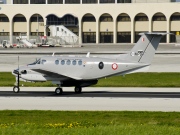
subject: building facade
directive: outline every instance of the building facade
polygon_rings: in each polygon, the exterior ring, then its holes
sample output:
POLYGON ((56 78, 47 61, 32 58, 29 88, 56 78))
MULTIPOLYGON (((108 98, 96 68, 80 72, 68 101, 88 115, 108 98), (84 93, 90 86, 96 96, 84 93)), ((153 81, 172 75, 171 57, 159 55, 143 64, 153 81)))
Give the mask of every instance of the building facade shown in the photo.
POLYGON ((18 36, 21 32, 28 36, 49 36, 49 31, 48 26, 53 25, 63 25, 73 32, 79 36, 79 43, 133 43, 137 41, 139 37, 138 33, 145 32, 170 32, 176 34, 174 35, 168 35, 161 40, 161 42, 166 43, 171 43, 176 42, 176 35, 180 34, 180 3, 176 0, 0 0, 0 36, 9 36, 11 41, 13 42, 12 36, 18 36))

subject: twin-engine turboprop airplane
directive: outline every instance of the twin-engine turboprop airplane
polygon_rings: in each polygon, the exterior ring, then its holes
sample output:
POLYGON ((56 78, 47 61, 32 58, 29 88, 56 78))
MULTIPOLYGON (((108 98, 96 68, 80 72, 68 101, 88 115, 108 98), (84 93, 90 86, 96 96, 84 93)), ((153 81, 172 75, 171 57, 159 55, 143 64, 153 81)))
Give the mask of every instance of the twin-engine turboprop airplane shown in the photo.
POLYGON ((16 76, 16 86, 14 86, 13 90, 16 94, 20 91, 19 84, 19 80, 34 82, 39 82, 52 81, 53 84, 57 84, 59 86, 55 90, 55 94, 62 94, 62 87, 75 86, 75 93, 81 93, 82 87, 86 87, 97 83, 99 79, 107 77, 127 74, 137 72, 144 71, 148 69, 150 65, 156 50, 162 37, 168 33, 140 33, 141 36, 139 40, 135 45, 130 52, 126 54, 122 54, 111 56, 91 57, 89 52, 86 56, 53 56, 49 56, 43 57, 38 60, 34 63, 23 66, 13 71, 12 74, 16 76))

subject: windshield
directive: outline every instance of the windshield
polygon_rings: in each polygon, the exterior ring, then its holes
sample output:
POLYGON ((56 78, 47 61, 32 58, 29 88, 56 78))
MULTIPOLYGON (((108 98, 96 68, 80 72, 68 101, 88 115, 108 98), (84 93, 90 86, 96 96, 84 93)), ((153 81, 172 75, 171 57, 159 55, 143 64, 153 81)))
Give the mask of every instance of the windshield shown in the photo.
POLYGON ((27 65, 30 65, 40 64, 40 59, 37 59, 36 61, 30 64, 27 65))

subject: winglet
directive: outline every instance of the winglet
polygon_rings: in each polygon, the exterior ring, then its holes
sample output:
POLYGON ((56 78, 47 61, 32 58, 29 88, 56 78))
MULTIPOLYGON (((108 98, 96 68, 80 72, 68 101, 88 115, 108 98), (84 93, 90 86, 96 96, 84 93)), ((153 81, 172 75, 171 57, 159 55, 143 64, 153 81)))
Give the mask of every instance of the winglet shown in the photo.
POLYGON ((91 56, 90 55, 90 52, 88 52, 86 56, 87 57, 91 56))

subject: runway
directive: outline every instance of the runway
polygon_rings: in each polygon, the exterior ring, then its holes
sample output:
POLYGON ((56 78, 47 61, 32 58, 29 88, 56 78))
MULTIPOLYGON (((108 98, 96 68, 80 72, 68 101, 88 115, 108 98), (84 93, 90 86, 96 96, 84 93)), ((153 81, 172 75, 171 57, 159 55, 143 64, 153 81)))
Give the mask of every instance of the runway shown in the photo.
POLYGON ((21 87, 21 92, 17 94, 12 92, 12 88, 8 87, 2 88, 1 86, 0 91, 0 110, 59 110, 75 110, 73 111, 81 110, 85 110, 110 111, 108 110, 115 111, 176 111, 180 112, 180 88, 91 88, 93 87, 83 89, 83 93, 79 94, 75 94, 73 91, 73 88, 64 88, 64 92, 63 95, 54 95, 54 88, 51 87, 47 88, 31 88, 21 87))
POLYGON ((54 91, 52 90, 56 89, 51 87, 43 89, 44 88, 36 88, 30 87, 32 88, 21 88, 21 89, 20 93, 16 93, 12 92, 12 88, 8 88, 7 92, 6 90, 4 90, 0 91, 0 97, 85 97, 101 97, 106 98, 104 97, 111 98, 180 98, 180 90, 174 91, 168 91, 167 89, 171 89, 172 88, 134 88, 134 91, 133 88, 83 88, 83 89, 82 93, 78 94, 76 94, 73 90, 73 88, 65 88, 65 89, 62 95, 56 95, 54 91), (163 89, 166 89, 166 90, 163 91, 163 89))

